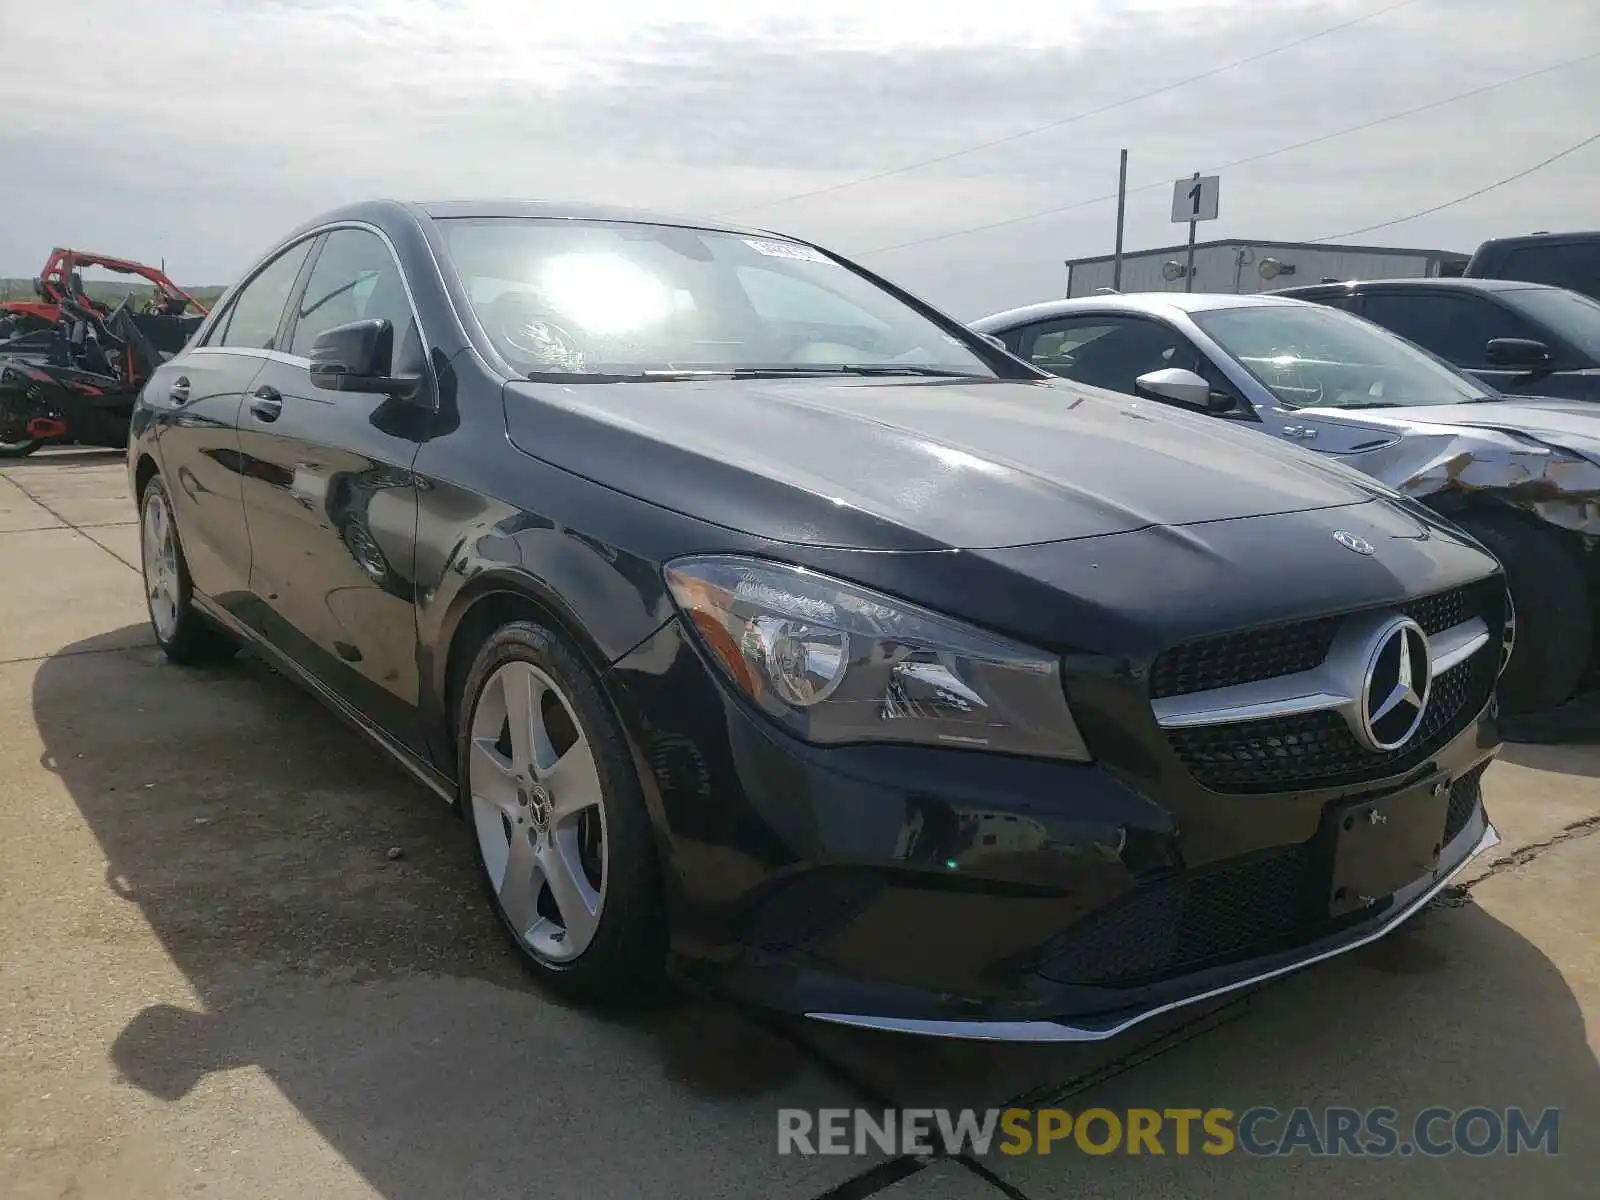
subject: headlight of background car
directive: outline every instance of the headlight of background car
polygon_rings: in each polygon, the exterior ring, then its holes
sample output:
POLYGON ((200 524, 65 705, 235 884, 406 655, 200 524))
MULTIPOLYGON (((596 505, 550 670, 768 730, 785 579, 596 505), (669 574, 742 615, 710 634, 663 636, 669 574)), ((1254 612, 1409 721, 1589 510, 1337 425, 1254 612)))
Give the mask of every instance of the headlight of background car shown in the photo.
POLYGON ((816 743, 910 742, 1084 761, 1089 757, 1066 702, 1056 658, 902 601, 796 567, 733 556, 683 558, 668 565, 665 576, 676 602, 718 664, 747 697, 802 738, 816 743))

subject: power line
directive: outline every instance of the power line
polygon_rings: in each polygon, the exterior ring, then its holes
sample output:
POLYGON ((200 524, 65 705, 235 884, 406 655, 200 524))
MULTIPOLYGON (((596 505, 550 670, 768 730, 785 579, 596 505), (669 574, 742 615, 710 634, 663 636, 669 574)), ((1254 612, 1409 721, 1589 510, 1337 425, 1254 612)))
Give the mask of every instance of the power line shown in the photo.
POLYGON ((1600 133, 1595 133, 1528 168, 1461 196, 1408 215, 1342 233, 1309 239, 1314 242, 1325 242, 1366 233, 1400 224, 1453 207, 1528 176, 1600 140, 1600 133))
MULTIPOLYGON (((1206 172, 1215 173, 1248 165, 1364 131, 1524 82, 1548 74, 1600 58, 1600 50, 1581 56, 1370 120, 1345 128, 1207 168, 1206 172)), ((1062 214, 1116 199, 1116 193, 1112 192, 1054 207, 855 253, 858 258, 914 247, 1062 214)), ((1172 180, 1160 180, 1130 188, 1129 195, 1170 187, 1172 180)))
POLYGON ((1385 7, 1325 28, 1297 39, 1139 94, 1114 101, 1102 106, 940 155, 920 160, 874 174, 787 196, 710 214, 714 217, 753 212, 823 196, 946 162, 1062 127, 1161 95, 1287 51, 1419 2, 1419 0, 1397 0, 1385 7))

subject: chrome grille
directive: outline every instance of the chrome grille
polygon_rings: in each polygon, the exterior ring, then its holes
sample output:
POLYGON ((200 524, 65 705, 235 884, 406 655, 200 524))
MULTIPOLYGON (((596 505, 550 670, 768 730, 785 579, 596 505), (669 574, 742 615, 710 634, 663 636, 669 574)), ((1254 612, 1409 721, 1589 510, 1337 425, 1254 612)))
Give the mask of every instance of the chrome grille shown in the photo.
MULTIPOLYGON (((1150 670, 1149 693, 1154 700, 1299 673, 1314 668, 1325 659, 1342 622, 1351 614, 1341 614, 1200 639, 1169 649, 1157 657, 1150 670)), ((1497 576, 1413 600, 1391 608, 1412 618, 1431 636, 1477 615, 1497 614, 1495 628, 1503 598, 1503 583, 1497 576)))
POLYGON ((1497 655, 1484 650, 1435 679, 1421 726, 1408 744, 1387 754, 1370 751, 1360 744, 1341 715, 1327 710, 1260 720, 1177 728, 1166 731, 1171 745, 1193 777, 1205 787, 1219 792, 1254 793, 1343 786, 1402 772, 1416 766, 1466 728, 1488 701, 1498 669, 1497 655))

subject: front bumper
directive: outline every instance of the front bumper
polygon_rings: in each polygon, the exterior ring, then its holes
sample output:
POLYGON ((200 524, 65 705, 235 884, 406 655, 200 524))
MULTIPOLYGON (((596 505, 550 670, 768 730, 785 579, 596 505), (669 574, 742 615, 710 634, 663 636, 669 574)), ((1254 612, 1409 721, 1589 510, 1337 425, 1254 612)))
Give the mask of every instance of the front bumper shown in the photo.
POLYGON ((1168 1002, 1107 1015, 1098 1020, 919 1020, 833 1012, 812 1012, 805 1015, 821 1021, 869 1029, 972 1040, 1062 1043, 1103 1041, 1120 1034, 1152 1018, 1229 995, 1312 966, 1367 945, 1385 936, 1425 906, 1479 855, 1500 843, 1499 834, 1481 813, 1460 841, 1476 838, 1450 869, 1436 877, 1424 879, 1394 897, 1395 906, 1390 916, 1359 935, 1301 949, 1275 965, 1265 961, 1249 964, 1248 973, 1228 983, 1195 992, 1168 1002))
MULTIPOLYGON (((1144 779, 1107 765, 1048 762, 923 747, 869 746, 823 748, 799 742, 744 707, 672 622, 613 668, 607 682, 630 739, 662 848, 677 962, 683 972, 751 1002, 836 1023, 965 1038, 1066 1041, 1105 1039, 1154 1016, 1236 991, 1369 943, 1402 923, 1497 839, 1483 812, 1477 778, 1500 746, 1491 703, 1425 759, 1398 776, 1349 787, 1282 793, 1219 794, 1186 781, 1176 760, 1153 762, 1144 779), (1357 914, 1329 916, 1329 814, 1346 801, 1394 795, 1426 781, 1448 787, 1452 804, 1435 867, 1357 914)), ((1127 761, 1154 745, 1127 718, 1114 724, 1139 744, 1118 752, 1127 761)))

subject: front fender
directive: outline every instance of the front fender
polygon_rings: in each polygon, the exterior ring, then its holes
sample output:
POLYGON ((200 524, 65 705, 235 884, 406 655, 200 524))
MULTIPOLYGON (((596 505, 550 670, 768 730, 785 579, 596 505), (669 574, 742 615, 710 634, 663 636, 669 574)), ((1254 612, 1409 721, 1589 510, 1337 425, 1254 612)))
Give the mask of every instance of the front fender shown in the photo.
POLYGON ((477 645, 509 613, 532 608, 566 634, 599 674, 669 621, 674 611, 655 563, 594 535, 565 526, 545 517, 431 479, 420 494, 416 560, 420 678, 424 681, 422 701, 429 709, 426 727, 438 731, 435 761, 446 767, 454 762, 452 692, 477 645))

